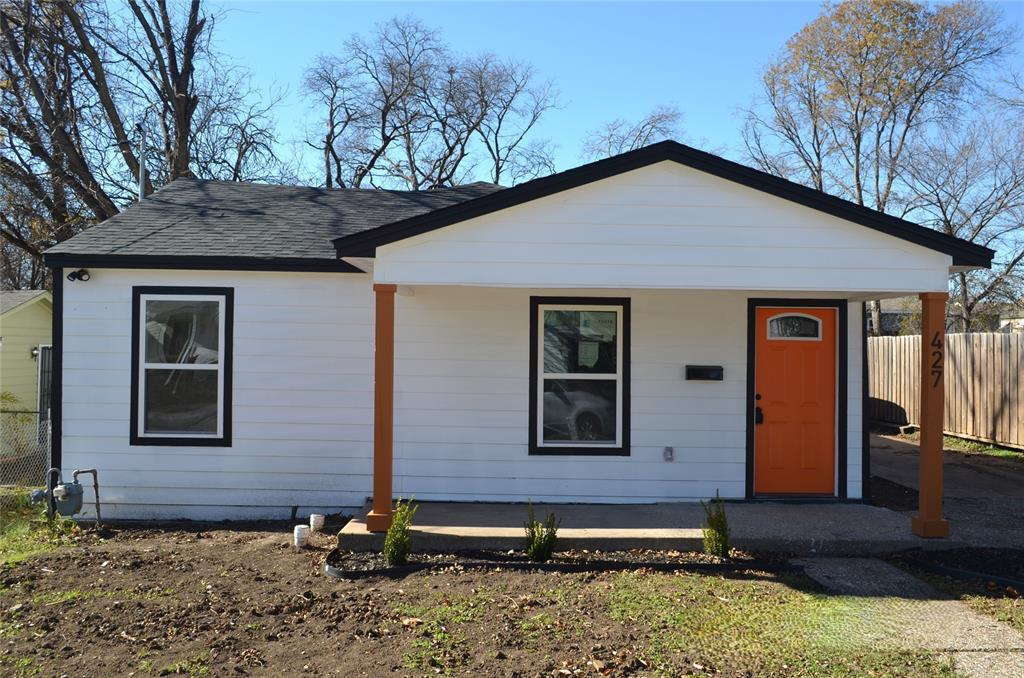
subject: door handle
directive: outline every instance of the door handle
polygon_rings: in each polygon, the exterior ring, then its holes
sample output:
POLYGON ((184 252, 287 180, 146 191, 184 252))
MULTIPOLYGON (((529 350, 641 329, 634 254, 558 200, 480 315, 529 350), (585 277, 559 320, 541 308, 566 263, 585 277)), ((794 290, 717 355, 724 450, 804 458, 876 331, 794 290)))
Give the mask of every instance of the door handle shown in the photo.
POLYGON ((761 407, 757 406, 759 407, 755 407, 755 425, 759 425, 764 423, 764 415, 761 407))

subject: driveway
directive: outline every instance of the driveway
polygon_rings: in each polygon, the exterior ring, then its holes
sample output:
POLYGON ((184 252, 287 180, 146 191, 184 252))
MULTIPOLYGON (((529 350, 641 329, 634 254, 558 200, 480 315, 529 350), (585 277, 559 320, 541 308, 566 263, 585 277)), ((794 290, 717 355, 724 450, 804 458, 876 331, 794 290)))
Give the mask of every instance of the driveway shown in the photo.
MULTIPOLYGON (((1024 513, 1024 463, 981 455, 946 451, 944 468, 945 514, 951 523, 951 538, 977 546, 1024 549, 1024 522, 1020 518, 1024 513)), ((916 492, 918 484, 918 444, 893 437, 873 435, 871 439, 871 474, 909 488, 916 492)), ((903 511, 910 516, 917 511, 903 511)))
MULTIPOLYGON (((1024 463, 978 454, 968 454, 946 450, 944 457, 944 475, 945 495, 949 498, 1003 497, 1024 499, 1024 463)), ((871 435, 871 474, 914 489, 918 489, 918 447, 917 443, 890 436, 871 435)))

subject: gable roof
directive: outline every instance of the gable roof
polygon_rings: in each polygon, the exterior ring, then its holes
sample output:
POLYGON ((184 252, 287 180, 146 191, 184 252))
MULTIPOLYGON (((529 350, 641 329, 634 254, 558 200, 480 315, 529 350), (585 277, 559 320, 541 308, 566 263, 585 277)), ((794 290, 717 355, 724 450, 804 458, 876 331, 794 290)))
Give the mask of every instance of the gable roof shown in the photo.
POLYGON ((38 301, 46 300, 50 300, 50 293, 45 290, 2 290, 0 293, 0 315, 4 315, 16 309, 22 308, 38 301))
POLYGON ((374 189, 329 189, 201 180, 180 178, 107 220, 46 251, 48 266, 99 265, 123 266, 133 262, 141 267, 157 265, 185 268, 232 268, 353 271, 359 270, 337 259, 331 240, 485 195, 502 188, 485 182, 429 191, 397 191, 374 189))
POLYGON ((673 141, 665 141, 528 182, 469 201, 445 207, 374 228, 341 236, 333 241, 339 257, 373 257, 377 247, 411 237, 660 162, 671 161, 805 206, 951 256, 954 266, 990 267, 994 253, 991 249, 888 215, 673 141))

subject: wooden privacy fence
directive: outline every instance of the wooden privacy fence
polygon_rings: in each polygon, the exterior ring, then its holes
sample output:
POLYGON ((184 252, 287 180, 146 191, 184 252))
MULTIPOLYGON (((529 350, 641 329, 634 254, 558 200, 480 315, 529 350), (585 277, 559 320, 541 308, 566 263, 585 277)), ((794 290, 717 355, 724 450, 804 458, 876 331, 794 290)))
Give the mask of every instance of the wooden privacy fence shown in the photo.
MULTIPOLYGON (((971 333, 947 335, 945 363, 945 432, 952 434, 1024 449, 1024 378, 1021 373, 1024 362, 1024 334, 971 333)), ((868 339, 868 373, 869 383, 868 420, 898 425, 917 424, 920 408, 920 336, 874 337, 868 339)))

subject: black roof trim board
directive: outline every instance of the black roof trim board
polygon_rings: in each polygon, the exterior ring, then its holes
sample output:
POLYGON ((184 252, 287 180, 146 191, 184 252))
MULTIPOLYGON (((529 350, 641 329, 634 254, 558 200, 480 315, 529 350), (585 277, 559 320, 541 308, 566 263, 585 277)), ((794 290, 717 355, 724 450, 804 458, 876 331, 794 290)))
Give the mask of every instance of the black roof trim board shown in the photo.
POLYGON ((234 257, 226 256, 179 256, 163 255, 65 254, 56 253, 44 255, 48 267, 58 267, 71 268, 75 267, 114 268, 209 270, 313 272, 366 273, 360 269, 346 262, 332 259, 234 257))
POLYGON ((333 240, 338 256, 373 257, 377 247, 517 205, 662 161, 672 161, 799 204, 951 256, 955 266, 973 266, 990 267, 994 254, 993 250, 877 211, 726 159, 673 141, 664 141, 649 146, 531 181, 481 197, 333 240))

